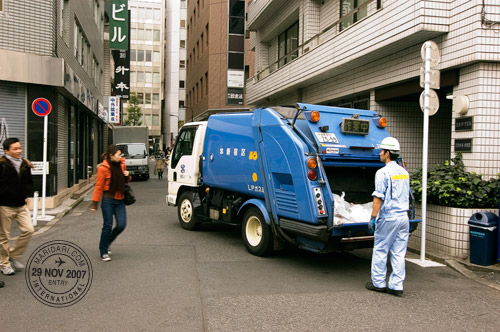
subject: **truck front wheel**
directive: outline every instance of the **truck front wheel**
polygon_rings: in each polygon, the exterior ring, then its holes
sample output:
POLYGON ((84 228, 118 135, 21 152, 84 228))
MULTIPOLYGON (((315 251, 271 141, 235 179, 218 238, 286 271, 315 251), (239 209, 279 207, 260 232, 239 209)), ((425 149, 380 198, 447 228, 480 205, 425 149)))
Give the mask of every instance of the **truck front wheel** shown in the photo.
POLYGON ((200 224, 199 218, 195 214, 193 202, 193 196, 191 192, 187 191, 182 193, 179 200, 178 209, 178 219, 180 224, 182 228, 189 230, 195 230, 199 228, 200 224))
POLYGON ((262 214, 258 208, 252 207, 245 214, 243 219, 242 228, 243 240, 248 251, 252 254, 258 256, 265 256, 272 252, 273 238, 271 229, 269 225, 267 225, 262 214))

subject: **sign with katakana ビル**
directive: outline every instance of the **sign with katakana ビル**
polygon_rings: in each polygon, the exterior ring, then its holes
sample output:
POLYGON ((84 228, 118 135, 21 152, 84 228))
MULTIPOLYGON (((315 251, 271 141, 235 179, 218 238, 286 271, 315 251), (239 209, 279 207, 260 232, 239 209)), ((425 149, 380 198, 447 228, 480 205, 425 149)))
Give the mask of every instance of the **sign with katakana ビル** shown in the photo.
POLYGON ((112 52, 114 63, 114 83, 112 87, 112 95, 117 96, 125 100, 128 100, 130 95, 130 51, 118 50, 113 50, 112 52))
POLYGON ((110 5, 110 12, 111 16, 109 19, 109 32, 110 44, 109 42, 110 49, 115 49, 128 50, 129 42, 129 25, 128 4, 128 0, 111 0, 110 5))
POLYGON ((109 99, 109 108, 108 112, 109 116, 109 123, 117 124, 120 123, 120 98, 115 96, 110 96, 109 99))

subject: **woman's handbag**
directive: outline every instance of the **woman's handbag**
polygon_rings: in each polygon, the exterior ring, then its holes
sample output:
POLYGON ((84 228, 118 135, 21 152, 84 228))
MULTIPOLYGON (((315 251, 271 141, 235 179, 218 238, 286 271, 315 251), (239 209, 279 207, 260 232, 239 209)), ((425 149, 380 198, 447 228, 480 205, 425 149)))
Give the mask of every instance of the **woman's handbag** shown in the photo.
POLYGON ((125 184, 124 196, 124 202, 127 206, 135 203, 136 201, 132 188, 127 184, 125 184))

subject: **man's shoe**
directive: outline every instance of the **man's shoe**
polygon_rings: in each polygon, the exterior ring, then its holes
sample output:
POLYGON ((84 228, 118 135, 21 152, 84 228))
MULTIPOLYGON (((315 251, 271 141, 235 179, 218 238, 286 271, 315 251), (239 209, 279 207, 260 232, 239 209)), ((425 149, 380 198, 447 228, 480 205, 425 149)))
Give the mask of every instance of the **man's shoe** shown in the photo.
POLYGON ((4 286, 4 282, 2 281, 0 281, 0 288, 3 288, 4 286))
POLYGON ((105 254, 101 256, 102 261, 106 262, 111 261, 111 257, 107 254, 105 254))
POLYGON ((375 287, 372 282, 368 282, 365 284, 365 288, 372 291, 383 292, 387 291, 386 290, 386 288, 383 288, 375 287))
POLYGON ((15 270, 21 270, 25 268, 24 263, 23 265, 20 261, 16 260, 10 260, 11 265, 14 269, 15 270))
POLYGON ((11 266, 7 266, 9 267, 2 268, 1 270, 4 275, 14 275, 15 273, 14 268, 13 270, 11 266))
POLYGON ((404 296, 403 295, 403 290, 393 290, 389 288, 387 288, 386 291, 389 294, 394 295, 400 297, 404 296))

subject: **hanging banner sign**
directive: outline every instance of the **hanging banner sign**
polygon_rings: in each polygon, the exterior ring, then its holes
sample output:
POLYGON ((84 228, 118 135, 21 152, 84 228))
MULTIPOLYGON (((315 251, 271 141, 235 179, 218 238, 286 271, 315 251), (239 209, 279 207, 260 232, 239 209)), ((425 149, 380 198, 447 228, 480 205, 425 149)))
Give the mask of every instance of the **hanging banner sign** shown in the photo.
POLYGON ((109 19, 110 49, 115 49, 128 50, 129 42, 129 25, 128 4, 128 0, 111 0, 110 5, 110 12, 111 16, 109 19))
POLYGON ((130 50, 113 50, 112 54, 114 62, 114 83, 112 88, 112 92, 113 96, 117 96, 123 99, 128 100, 130 95, 130 50))
POLYGON ((109 99, 109 112, 108 110, 109 118, 109 123, 117 124, 120 123, 120 98, 115 96, 110 96, 109 99))

